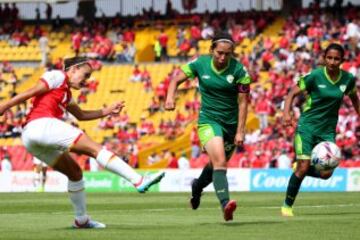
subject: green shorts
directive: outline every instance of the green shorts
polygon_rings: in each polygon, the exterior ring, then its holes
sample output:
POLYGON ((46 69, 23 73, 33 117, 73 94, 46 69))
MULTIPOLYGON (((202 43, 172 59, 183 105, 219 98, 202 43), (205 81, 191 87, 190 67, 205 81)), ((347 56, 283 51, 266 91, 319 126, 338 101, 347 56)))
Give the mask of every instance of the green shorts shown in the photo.
POLYGON ((230 159, 235 148, 235 146, 234 141, 237 129, 237 125, 226 125, 217 123, 217 122, 212 121, 207 123, 202 123, 198 125, 198 133, 200 140, 202 146, 204 147, 207 143, 211 139, 216 136, 222 137, 224 141, 224 146, 226 159, 230 159))
POLYGON ((326 141, 335 142, 335 137, 336 133, 334 132, 322 133, 321 134, 312 132, 308 130, 306 131, 299 129, 297 129, 295 136, 294 144, 296 156, 296 160, 310 160, 311 158, 311 153, 313 148, 319 143, 323 141, 326 141))

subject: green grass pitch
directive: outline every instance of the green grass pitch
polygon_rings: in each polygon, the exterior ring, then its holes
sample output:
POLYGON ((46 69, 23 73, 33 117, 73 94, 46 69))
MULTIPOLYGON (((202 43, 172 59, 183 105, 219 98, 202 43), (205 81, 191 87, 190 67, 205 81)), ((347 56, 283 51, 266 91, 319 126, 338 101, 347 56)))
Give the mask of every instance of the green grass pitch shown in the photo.
POLYGON ((296 216, 290 219, 281 217, 279 212, 283 199, 284 193, 231 193, 232 198, 237 200, 238 208, 232 222, 226 223, 222 220, 220 208, 214 193, 207 193, 203 196, 200 208, 195 211, 190 209, 188 205, 188 194, 184 193, 149 193, 143 195, 134 193, 92 193, 87 195, 89 213, 94 219, 107 223, 107 228, 99 230, 75 230, 70 228, 73 219, 71 206, 66 193, 0 193, 0 239, 32 239, 36 240, 47 239, 105 240, 109 239, 138 240, 165 240, 214 239, 219 240, 238 239, 261 239, 265 240, 272 239, 318 239, 360 239, 360 192, 348 193, 300 193, 294 209, 296 216))

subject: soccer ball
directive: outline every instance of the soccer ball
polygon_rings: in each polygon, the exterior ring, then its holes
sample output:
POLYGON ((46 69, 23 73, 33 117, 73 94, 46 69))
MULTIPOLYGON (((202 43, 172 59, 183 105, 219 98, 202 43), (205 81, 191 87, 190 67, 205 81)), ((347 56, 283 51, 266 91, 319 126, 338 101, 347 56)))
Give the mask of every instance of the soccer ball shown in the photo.
POLYGON ((340 149, 335 143, 327 141, 323 141, 316 145, 312 151, 311 158, 311 162, 314 167, 318 170, 331 170, 336 168, 339 164, 339 162, 341 158, 341 151, 340 149))

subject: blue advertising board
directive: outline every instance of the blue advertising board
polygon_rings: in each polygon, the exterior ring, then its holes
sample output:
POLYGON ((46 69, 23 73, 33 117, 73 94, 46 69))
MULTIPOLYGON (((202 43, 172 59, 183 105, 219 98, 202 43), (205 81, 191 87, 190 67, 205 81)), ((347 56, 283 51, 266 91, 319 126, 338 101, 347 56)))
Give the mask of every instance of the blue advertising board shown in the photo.
MULTIPOLYGON (((250 191, 266 191, 285 192, 286 190, 289 179, 292 173, 292 170, 266 169, 252 169, 250 176, 250 191)), ((306 177, 302 183, 301 191, 328 191, 326 192, 346 191, 347 183, 347 169, 336 169, 332 177, 326 180, 310 177, 306 177)))

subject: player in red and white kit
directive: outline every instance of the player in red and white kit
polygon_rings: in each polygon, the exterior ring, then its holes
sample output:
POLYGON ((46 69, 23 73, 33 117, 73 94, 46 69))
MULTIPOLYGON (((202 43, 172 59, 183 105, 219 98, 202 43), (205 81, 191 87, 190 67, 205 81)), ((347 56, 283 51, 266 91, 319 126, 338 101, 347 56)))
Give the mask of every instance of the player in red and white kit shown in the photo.
POLYGON ((86 58, 80 57, 74 57, 64 61, 64 71, 54 70, 45 72, 41 78, 40 82, 33 87, 5 102, 0 103, 0 115, 4 114, 6 110, 33 97, 31 110, 28 114, 22 135, 22 141, 28 151, 34 156, 68 177, 68 187, 69 195, 75 211, 75 219, 73 227, 78 228, 105 228, 105 224, 90 219, 86 212, 84 185, 81 168, 70 155, 69 152, 85 154, 96 159, 99 164, 110 171, 126 179, 134 185, 139 192, 145 192, 149 187, 163 179, 164 173, 162 172, 153 175, 145 179, 120 158, 102 146, 91 139, 81 130, 73 126, 62 121, 64 114, 68 111, 79 120, 91 120, 101 118, 111 114, 118 114, 124 106, 124 102, 117 102, 106 108, 98 110, 83 110, 73 101, 70 89, 78 90, 85 85, 87 79, 91 76, 92 70, 86 58))

